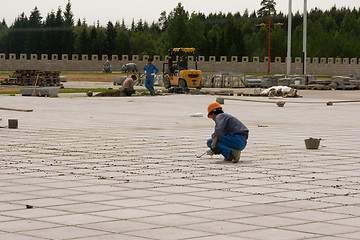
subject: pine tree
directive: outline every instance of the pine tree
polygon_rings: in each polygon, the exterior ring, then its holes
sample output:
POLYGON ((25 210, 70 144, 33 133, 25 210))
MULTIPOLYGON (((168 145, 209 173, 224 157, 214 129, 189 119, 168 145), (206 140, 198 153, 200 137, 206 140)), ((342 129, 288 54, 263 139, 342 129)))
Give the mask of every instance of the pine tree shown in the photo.
POLYGON ((260 4, 261 4, 262 7, 257 11, 258 16, 260 17, 264 17, 269 16, 269 13, 271 13, 271 15, 275 15, 276 13, 275 5, 276 6, 275 0, 262 0, 260 4))
POLYGON ((107 24, 106 35, 106 55, 107 53, 109 57, 110 56, 114 53, 115 47, 116 31, 114 26, 112 22, 110 20, 107 24))

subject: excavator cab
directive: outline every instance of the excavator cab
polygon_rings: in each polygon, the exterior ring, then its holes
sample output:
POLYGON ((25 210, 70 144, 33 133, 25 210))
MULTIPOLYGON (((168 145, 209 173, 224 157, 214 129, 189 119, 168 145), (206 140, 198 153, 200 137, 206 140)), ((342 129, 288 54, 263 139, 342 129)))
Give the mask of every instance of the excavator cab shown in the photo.
POLYGON ((163 67, 163 75, 164 87, 168 89, 173 86, 176 86, 184 88, 196 88, 201 89, 201 82, 202 74, 201 70, 197 70, 197 56, 195 56, 195 48, 172 48, 168 50, 169 54, 168 57, 167 62, 164 62, 163 67), (189 69, 189 56, 194 56, 195 69, 189 69))

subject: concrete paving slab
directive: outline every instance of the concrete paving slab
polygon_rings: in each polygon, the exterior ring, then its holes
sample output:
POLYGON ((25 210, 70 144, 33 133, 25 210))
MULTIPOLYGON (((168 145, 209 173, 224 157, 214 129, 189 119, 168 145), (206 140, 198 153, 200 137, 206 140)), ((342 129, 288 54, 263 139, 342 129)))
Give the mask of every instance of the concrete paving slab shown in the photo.
POLYGON ((27 235, 40 238, 49 239, 77 239, 83 237, 88 237, 99 236, 107 234, 107 232, 88 229, 78 227, 68 226, 64 226, 62 227, 52 227, 52 228, 36 230, 26 231, 21 232, 21 234, 27 235))
POLYGON ((313 222, 315 223, 309 223, 293 226, 285 226, 281 228, 287 229, 300 231, 310 233, 320 234, 324 235, 328 235, 332 236, 347 233, 351 233, 356 232, 359 228, 347 226, 335 224, 331 224, 318 222, 313 222))
POLYGON ((0 239, 4 239, 21 240, 39 240, 44 239, 44 240, 47 238, 33 237, 20 234, 12 233, 0 233, 0 239))
MULTIPOLYGON (((4 119, 14 118, 19 120, 19 129, 0 128, 0 239, 207 239, 357 239, 359 235, 360 158, 358 152, 360 137, 358 104, 338 104, 326 106, 327 100, 355 99, 359 96, 357 92, 324 96, 306 92, 306 99, 293 99, 281 109, 274 104, 225 100, 224 111, 236 116, 248 126, 250 133, 248 145, 242 153, 240 162, 236 164, 226 162, 219 156, 195 158, 207 149, 205 143, 213 131, 214 122, 206 118, 192 118, 191 114, 201 112, 206 116, 207 105, 215 100, 215 96, 174 95, 150 97, 108 98, 91 98, 81 94, 60 94, 58 98, 25 97, 0 95, 0 103, 7 107, 33 109, 33 113, 2 111, 0 117, 4 119), (306 150, 304 138, 317 137, 322 139, 319 150, 306 150), (325 104, 301 103, 305 101, 312 102, 321 101, 325 104)), ((257 99, 246 97, 236 97, 240 99, 257 99)))
POLYGON ((304 232, 291 231, 287 230, 272 228, 266 228, 268 229, 263 229, 251 231, 248 231, 240 233, 234 234, 237 236, 241 238, 245 237, 246 238, 261 240, 265 239, 278 240, 285 240, 306 239, 315 239, 321 235, 319 235, 306 233, 304 232))

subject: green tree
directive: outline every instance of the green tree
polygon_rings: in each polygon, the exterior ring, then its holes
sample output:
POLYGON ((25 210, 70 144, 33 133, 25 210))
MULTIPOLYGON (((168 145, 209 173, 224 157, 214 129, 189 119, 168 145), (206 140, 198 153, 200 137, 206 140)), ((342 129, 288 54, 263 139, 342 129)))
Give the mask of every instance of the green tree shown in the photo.
POLYGON ((77 35, 75 44, 76 44, 75 50, 77 54, 81 55, 84 54, 89 54, 90 47, 90 43, 87 29, 89 29, 85 26, 81 26, 79 29, 78 35, 77 35))
POLYGON ((6 42, 7 42, 8 33, 8 29, 7 25, 5 21, 5 19, 3 19, 2 23, 0 25, 0 52, 7 52, 6 42))
POLYGON ((53 31, 54 36, 47 38, 51 40, 52 39, 59 39, 59 41, 52 41, 53 43, 53 49, 52 53, 57 53, 60 57, 62 53, 67 52, 65 47, 66 46, 66 42, 63 41, 63 38, 66 32, 68 32, 64 26, 64 20, 62 15, 62 11, 60 7, 59 7, 56 13, 55 23, 54 25, 55 31, 53 31))
POLYGON ((190 18, 188 22, 189 28, 189 46, 194 47, 197 49, 200 49, 202 45, 201 43, 204 42, 205 38, 205 34, 206 28, 202 21, 201 20, 201 16, 193 13, 190 18))
POLYGON ((90 44, 89 48, 89 52, 94 53, 94 54, 97 53, 97 47, 96 43, 97 37, 97 28, 95 26, 91 26, 90 28, 89 39, 90 44))
POLYGON ((133 52, 131 48, 130 40, 130 36, 129 35, 128 30, 124 29, 120 29, 122 30, 118 31, 115 42, 116 52, 116 54, 121 55, 127 55, 132 53, 133 52))
MULTIPOLYGON (((218 58, 223 55, 228 56, 257 56, 262 57, 267 56, 268 36, 268 28, 258 28, 258 25, 266 20, 270 11, 273 22, 282 22, 285 26, 273 26, 271 44, 273 58, 279 56, 285 59, 287 34, 286 27, 287 17, 282 13, 276 13, 275 7, 276 3, 272 0, 263 0, 261 10, 250 12, 245 10, 243 16, 239 12, 226 14, 219 12, 206 15, 202 13, 194 13, 190 15, 180 2, 167 16, 166 12, 162 12, 157 22, 153 21, 151 25, 141 19, 135 24, 134 18, 128 30, 124 19, 114 25, 109 23, 106 27, 100 26, 99 20, 95 26, 88 26, 85 19, 78 20, 75 27, 70 1, 68 1, 63 14, 59 6, 58 11, 48 13, 43 21, 37 6, 32 10, 29 18, 22 12, 8 28, 4 19, 0 25, 0 51, 7 53, 45 53, 70 54, 74 53, 85 54, 107 54, 130 55, 134 54, 165 55, 170 47, 196 47, 199 53, 207 57, 213 55, 218 58)), ((360 58, 360 43, 358 39, 360 32, 360 9, 338 8, 334 7, 329 10, 323 11, 316 8, 311 10, 308 15, 308 57, 335 57, 360 58)), ((302 14, 296 12, 293 17, 292 46, 292 56, 297 57, 302 57, 302 14)))
POLYGON ((106 46, 107 43, 106 38, 106 30, 102 28, 97 28, 97 37, 95 43, 96 48, 96 52, 93 52, 101 56, 107 53, 106 46))
POLYGON ((45 26, 46 30, 44 33, 44 53, 50 54, 56 52, 58 48, 56 47, 57 41, 53 41, 51 38, 51 37, 54 33, 56 29, 55 30, 56 22, 56 17, 54 12, 52 10, 52 12, 48 14, 44 23, 44 28, 45 26))
POLYGON ((74 44, 75 40, 74 29, 74 17, 73 13, 71 9, 72 8, 71 4, 69 0, 67 4, 66 5, 64 13, 63 12, 64 17, 63 28, 64 26, 63 35, 61 38, 62 46, 62 53, 71 54, 75 53, 74 52, 74 44))
POLYGON ((106 54, 109 56, 113 54, 115 49, 115 44, 116 34, 117 36, 115 28, 112 22, 110 20, 107 24, 106 35, 106 54))
POLYGON ((260 4, 261 4, 262 7, 257 11, 258 16, 260 17, 264 17, 269 16, 269 13, 271 13, 271 15, 276 15, 276 11, 275 7, 276 5, 275 0, 262 0, 260 4))
POLYGON ((227 19, 227 21, 224 30, 224 42, 223 42, 225 50, 222 54, 229 57, 234 56, 240 56, 242 55, 244 51, 243 52, 244 47, 243 36, 241 28, 238 24, 235 23, 234 17, 230 14, 228 14, 227 19))
POLYGON ((42 39, 43 39, 43 33, 41 30, 42 25, 43 27, 42 21, 42 17, 40 12, 36 6, 31 12, 29 17, 28 26, 30 31, 27 31, 25 44, 27 52, 32 53, 40 54, 44 51, 42 39))
POLYGON ((28 52, 24 43, 27 41, 27 35, 25 31, 28 27, 28 20, 27 16, 23 13, 17 18, 16 18, 12 26, 9 28, 9 32, 7 40, 7 45, 8 53, 13 53, 17 54, 24 53, 28 53, 28 52))
POLYGON ((190 47, 189 30, 188 19, 189 21, 189 15, 187 11, 185 11, 185 10, 181 3, 179 3, 175 9, 170 13, 168 18, 169 20, 169 24, 164 34, 165 34, 165 39, 167 48, 179 46, 177 47, 190 47))

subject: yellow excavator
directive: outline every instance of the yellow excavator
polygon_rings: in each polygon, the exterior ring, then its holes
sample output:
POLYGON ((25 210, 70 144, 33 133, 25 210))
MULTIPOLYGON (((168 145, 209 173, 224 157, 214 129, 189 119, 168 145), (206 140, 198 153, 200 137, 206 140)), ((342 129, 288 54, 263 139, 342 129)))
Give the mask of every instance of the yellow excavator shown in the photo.
POLYGON ((201 82, 202 74, 201 70, 197 70, 197 56, 195 56, 195 48, 172 48, 168 50, 169 54, 167 60, 169 61, 163 63, 163 77, 164 87, 168 89, 173 86, 177 86, 183 88, 196 88, 201 89, 201 82), (194 56, 195 69, 189 69, 188 64, 188 56, 194 56))

